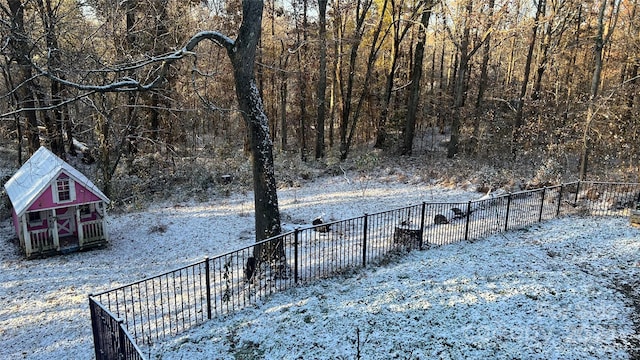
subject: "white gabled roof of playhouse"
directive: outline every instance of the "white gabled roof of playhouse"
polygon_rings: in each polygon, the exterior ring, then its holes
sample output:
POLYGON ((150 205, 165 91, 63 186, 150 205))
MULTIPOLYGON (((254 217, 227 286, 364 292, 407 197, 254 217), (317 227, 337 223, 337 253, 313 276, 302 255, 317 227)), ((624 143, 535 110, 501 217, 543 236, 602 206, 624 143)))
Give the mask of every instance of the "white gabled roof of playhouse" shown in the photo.
POLYGON ((91 182, 86 176, 63 160, 44 147, 40 147, 4 185, 7 193, 17 215, 22 216, 35 200, 45 191, 52 181, 58 177, 60 173, 64 172, 75 181, 80 183, 89 190, 108 204, 109 200, 96 185, 91 182))

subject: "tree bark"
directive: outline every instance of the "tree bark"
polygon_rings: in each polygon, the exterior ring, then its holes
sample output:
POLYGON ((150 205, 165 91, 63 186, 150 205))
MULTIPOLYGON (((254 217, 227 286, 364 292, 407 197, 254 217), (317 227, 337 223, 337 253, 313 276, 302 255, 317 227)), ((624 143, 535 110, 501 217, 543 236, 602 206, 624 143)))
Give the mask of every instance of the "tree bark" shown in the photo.
POLYGON ((319 77, 317 87, 317 107, 316 130, 315 159, 319 159, 323 158, 325 154, 324 131, 326 112, 326 98, 327 76, 327 42, 326 19, 326 11, 328 0, 318 0, 319 18, 319 51, 320 55, 319 64, 319 77))
POLYGON ((389 110, 398 58, 400 43, 409 27, 407 24, 404 31, 400 32, 400 25, 398 22, 400 15, 400 9, 397 9, 394 2, 391 7, 393 34, 390 65, 387 74, 385 85, 383 101, 380 114, 376 128, 376 138, 374 148, 382 149, 386 147, 387 132, 386 127, 389 110))
MULTIPOLYGON (((369 0, 364 5, 359 2, 356 11, 356 25, 354 32, 353 42, 350 49, 348 71, 346 86, 346 91, 342 91, 342 102, 343 106, 339 129, 340 143, 340 160, 347 160, 350 144, 348 135, 349 127, 351 121, 355 123, 357 119, 351 120, 351 104, 353 95, 353 90, 356 73, 356 62, 358 54, 358 50, 362 40, 364 21, 366 17, 366 13, 373 2, 369 0)), ((342 71, 342 66, 339 70, 342 71)))
POLYGON ((461 41, 458 47, 459 55, 459 60, 456 80, 455 85, 453 110, 452 119, 450 141, 447 150, 447 157, 452 158, 458 153, 459 149, 461 118, 461 112, 465 101, 466 93, 466 78, 469 65, 469 61, 472 55, 469 51, 470 29, 471 14, 473 6, 472 0, 467 0, 465 8, 466 9, 464 23, 464 27, 461 41))
MULTIPOLYGON (((482 54, 481 71, 478 87, 478 92, 476 100, 475 109, 472 142, 471 147, 477 154, 480 134, 480 119, 483 112, 484 98, 485 92, 488 86, 488 66, 490 58, 491 46, 491 35, 489 34, 485 41, 482 54)), ((489 0, 488 7, 488 15, 489 19, 488 28, 493 27, 493 20, 495 0, 489 0)))
MULTIPOLYGON (((127 128, 127 151, 129 166, 132 170, 133 157, 137 151, 137 128, 138 124, 135 103, 136 105, 137 98, 136 94, 132 92, 127 94, 127 123, 129 124, 127 128)), ((136 21, 135 14, 135 9, 137 5, 137 0, 126 0, 124 4, 125 8, 125 15, 126 31, 124 47, 125 52, 124 56, 131 56, 134 49, 135 49, 136 37, 134 31, 136 21)), ((136 75, 131 70, 128 75, 132 77, 136 75)))
MULTIPOLYGON (((55 81, 51 81, 49 86, 50 96, 47 101, 45 94, 41 93, 39 101, 41 106, 51 109, 49 115, 49 110, 41 110, 52 152, 63 158, 65 152, 63 134, 63 110, 60 105, 62 96, 61 94, 62 90, 61 85, 55 81)), ((61 66, 60 53, 56 31, 56 19, 52 5, 50 0, 38 0, 37 4, 44 29, 44 36, 48 54, 47 61, 47 66, 52 73, 57 73, 61 66)))
POLYGON ((420 91, 424 56, 424 51, 426 40, 426 30, 428 26, 431 13, 432 4, 428 4, 421 14, 420 27, 418 34, 418 40, 414 55, 413 68, 411 74, 410 96, 409 98, 407 119, 405 125, 401 150, 401 155, 412 155, 412 149, 413 141, 415 134, 415 128, 420 91))
POLYGON ((539 18, 544 14, 546 7, 546 0, 539 0, 535 16, 525 64, 524 74, 518 99, 516 106, 516 117, 513 132, 512 141, 513 143, 512 152, 514 156, 516 153, 516 147, 519 142, 521 128, 524 124, 523 113, 524 102, 527 90, 531 70, 531 66, 533 59, 533 53, 536 41, 538 28, 539 28, 539 18))
POLYGON ((308 158, 307 133, 307 89, 308 75, 305 68, 307 60, 306 49, 308 40, 307 31, 307 0, 303 0, 303 12, 302 29, 297 29, 297 20, 296 22, 297 38, 298 42, 297 46, 298 78, 298 84, 299 106, 300 110, 299 117, 299 135, 300 157, 303 162, 306 162, 308 158), (302 40, 299 38, 302 32, 302 40))
POLYGON ((285 45, 283 40, 281 40, 281 45, 282 49, 279 61, 280 73, 279 79, 280 83, 279 94, 279 105, 281 132, 281 150, 286 151, 288 147, 287 103, 288 99, 288 76, 287 69, 289 56, 289 52, 285 45))
MULTIPOLYGON (((372 6, 372 1, 366 1, 362 6, 357 8, 357 24, 355 33, 356 37, 356 41, 352 46, 350 54, 349 73, 347 85, 347 92, 343 102, 343 113, 340 126, 340 160, 346 160, 350 149, 362 106, 369 93, 369 84, 371 77, 373 67, 377 53, 380 48, 378 41, 381 31, 383 23, 383 18, 381 18, 373 33, 372 37, 370 50, 367 62, 366 70, 363 82, 362 92, 354 109, 352 115, 351 110, 351 102, 353 94, 353 89, 356 72, 356 61, 358 54, 358 49, 362 40, 367 10, 372 6)), ((384 13, 387 2, 385 1, 381 12, 384 13)))
POLYGON ((19 70, 17 80, 18 87, 17 92, 18 106, 22 108, 26 118, 25 134, 27 138, 28 149, 30 153, 34 153, 40 146, 40 143, 36 110, 36 98, 34 94, 32 75, 33 75, 30 54, 30 47, 25 30, 24 21, 24 6, 20 0, 8 0, 9 12, 11 16, 11 35, 9 43, 12 59, 17 63, 19 70))
POLYGON ((232 46, 227 46, 227 50, 233 66, 236 93, 240 110, 249 131, 251 147, 253 171, 256 241, 279 235, 281 231, 280 215, 279 211, 273 159, 273 148, 270 136, 268 119, 265 113, 263 103, 254 78, 254 66, 257 45, 261 35, 263 1, 257 0, 243 0, 243 19, 236 39, 232 46))
MULTIPOLYGON (((602 0, 599 10, 597 21, 597 33, 595 37, 594 56, 594 68, 591 85, 590 95, 583 135, 583 139, 579 176, 579 180, 586 180, 588 169, 588 160, 592 145, 591 136, 591 125, 596 115, 595 104, 599 91, 603 66, 603 50, 605 46, 609 41, 615 28, 615 23, 605 32, 604 18, 608 1, 602 0)), ((619 10, 619 4, 616 8, 616 3, 612 1, 612 17, 617 18, 619 10)))

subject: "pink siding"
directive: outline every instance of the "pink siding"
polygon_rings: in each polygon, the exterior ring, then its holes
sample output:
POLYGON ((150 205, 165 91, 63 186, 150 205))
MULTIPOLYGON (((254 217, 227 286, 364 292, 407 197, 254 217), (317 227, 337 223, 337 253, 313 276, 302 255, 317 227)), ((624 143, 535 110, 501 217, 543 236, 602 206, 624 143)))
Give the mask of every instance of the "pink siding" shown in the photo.
MULTIPOLYGON (((75 193, 76 197, 74 201, 61 204, 54 203, 51 184, 54 184, 57 179, 55 179, 47 186, 45 190, 31 205, 27 210, 28 212, 47 209, 63 206, 69 206, 93 202, 101 201, 99 197, 86 188, 82 183, 75 182, 75 193)), ((58 178, 68 178, 66 174, 62 173, 58 178)))

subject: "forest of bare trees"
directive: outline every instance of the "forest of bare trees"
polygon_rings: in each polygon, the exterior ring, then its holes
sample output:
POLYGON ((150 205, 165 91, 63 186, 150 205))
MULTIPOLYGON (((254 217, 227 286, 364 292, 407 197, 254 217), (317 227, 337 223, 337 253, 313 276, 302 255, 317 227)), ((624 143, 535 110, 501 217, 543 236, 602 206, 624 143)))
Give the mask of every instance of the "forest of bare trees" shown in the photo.
MULTIPOLYGON (((274 154, 294 154, 302 162, 345 162, 361 149, 375 149, 377 155, 423 157, 425 162, 465 160, 509 164, 514 167, 536 167, 537 162, 551 163, 577 178, 605 177, 609 180, 638 180, 639 140, 638 68, 640 64, 640 25, 637 0, 265 0, 253 69, 257 90, 262 98, 274 154)), ((241 0, 0 0, 0 70, 0 133, 24 160, 42 144, 61 155, 85 150, 84 159, 94 162, 99 183, 115 198, 125 196, 110 188, 114 177, 154 178, 147 188, 169 180, 152 172, 162 170, 185 178, 176 162, 191 162, 196 170, 204 157, 215 161, 220 172, 230 171, 255 143, 251 136, 259 130, 243 119, 246 112, 238 100, 247 89, 237 88, 237 62, 242 62, 218 37, 186 52, 180 52, 195 35, 210 30, 236 40, 244 18, 241 0)))

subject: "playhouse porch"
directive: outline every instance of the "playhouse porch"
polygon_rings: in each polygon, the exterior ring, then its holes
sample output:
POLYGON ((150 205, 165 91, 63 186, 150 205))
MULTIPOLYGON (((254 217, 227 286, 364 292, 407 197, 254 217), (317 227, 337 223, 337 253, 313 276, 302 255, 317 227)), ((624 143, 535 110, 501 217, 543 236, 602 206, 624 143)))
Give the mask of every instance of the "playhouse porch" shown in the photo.
POLYGON ((98 214, 102 204, 96 204, 88 210, 86 205, 72 206, 67 208, 25 213, 20 220, 22 230, 20 234, 20 244, 28 258, 38 256, 44 256, 59 253, 65 253, 82 250, 104 245, 108 239, 104 217, 98 214))

